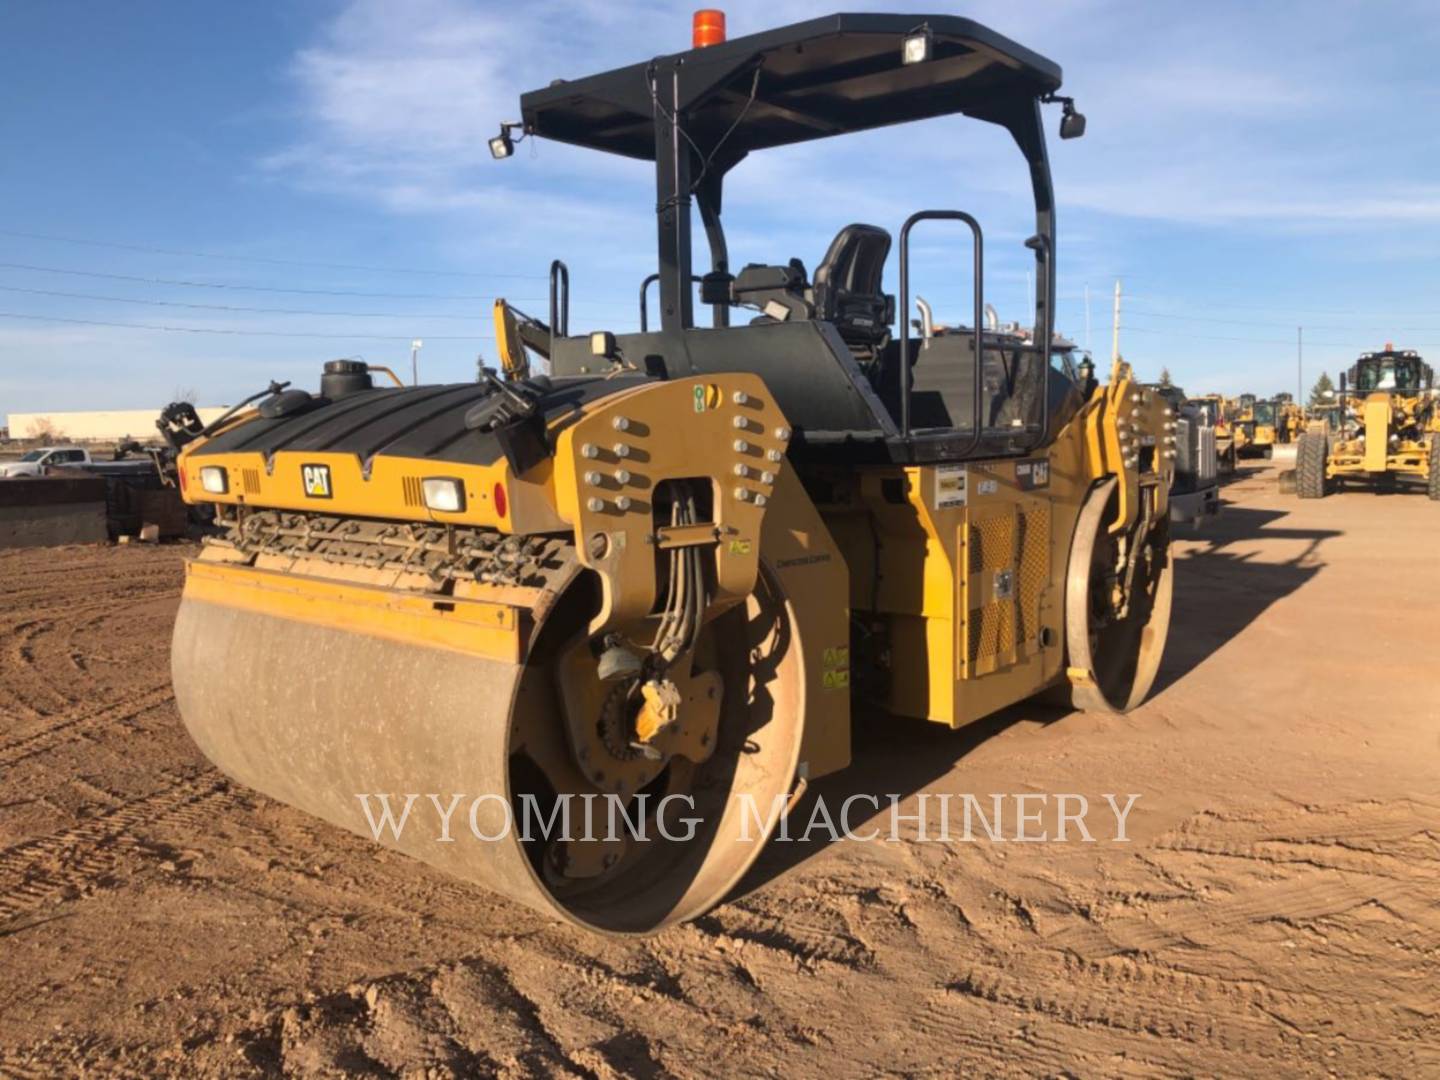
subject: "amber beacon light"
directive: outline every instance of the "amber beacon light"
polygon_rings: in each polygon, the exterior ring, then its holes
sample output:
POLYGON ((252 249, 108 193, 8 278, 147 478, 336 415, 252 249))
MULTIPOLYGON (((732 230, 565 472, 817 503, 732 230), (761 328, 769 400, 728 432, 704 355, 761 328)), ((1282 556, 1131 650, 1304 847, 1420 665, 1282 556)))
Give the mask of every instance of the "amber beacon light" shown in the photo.
POLYGON ((692 26, 693 30, 692 43, 694 48, 702 48, 722 43, 726 40, 726 28, 725 13, 717 9, 701 9, 694 13, 692 26))

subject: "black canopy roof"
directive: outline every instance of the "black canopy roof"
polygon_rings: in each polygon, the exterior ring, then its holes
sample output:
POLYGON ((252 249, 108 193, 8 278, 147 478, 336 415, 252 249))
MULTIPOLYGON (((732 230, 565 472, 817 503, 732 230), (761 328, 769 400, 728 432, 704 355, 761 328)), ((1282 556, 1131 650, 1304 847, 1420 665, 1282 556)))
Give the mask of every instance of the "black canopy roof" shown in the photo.
MULTIPOLYGON (((753 150, 961 112, 996 121, 1018 102, 1057 90, 1062 80, 1060 66, 970 19, 941 15, 834 14, 668 57, 658 98, 666 109, 678 101, 686 134, 701 152, 716 158, 711 167, 723 170, 753 150), (926 30, 932 36, 930 60, 904 65, 901 49, 905 38, 926 30)), ((522 114, 526 132, 577 145, 646 160, 655 158, 655 64, 641 63, 573 81, 561 81, 521 96, 522 114)))

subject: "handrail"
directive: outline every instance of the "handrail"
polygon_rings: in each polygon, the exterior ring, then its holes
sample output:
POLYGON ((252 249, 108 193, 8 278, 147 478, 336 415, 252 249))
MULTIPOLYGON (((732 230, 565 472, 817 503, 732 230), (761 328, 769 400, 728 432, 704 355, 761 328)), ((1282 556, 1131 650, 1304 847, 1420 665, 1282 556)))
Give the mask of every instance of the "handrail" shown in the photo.
MULTIPOLYGON (((983 385, 983 326, 984 308, 983 285, 983 234, 977 219, 963 211, 945 210, 927 210, 912 214, 901 227, 899 242, 900 303, 901 419, 901 435, 907 440, 911 434, 911 403, 913 375, 909 352, 909 235, 914 225, 927 220, 951 220, 964 222, 970 229, 974 239, 973 273, 974 279, 973 347, 974 353, 973 432, 970 441, 958 456, 967 457, 980 445, 983 435, 981 406, 983 385)), ((1048 357, 1042 360, 1048 366, 1048 357)))
POLYGON ((568 268, 563 261, 557 259, 552 262, 550 269, 549 319, 552 348, 555 336, 568 337, 569 285, 569 277, 568 268))
MULTIPOLYGON (((648 315, 647 302, 648 290, 651 285, 659 281, 660 277, 659 273, 653 273, 643 279, 640 289, 640 333, 648 333, 648 315)), ((702 283, 703 279, 698 275, 691 275, 692 284, 702 283)))
POLYGON ((651 284, 658 282, 660 275, 656 273, 652 273, 642 280, 639 297, 640 305, 640 333, 648 333, 648 321, 647 298, 648 289, 651 284))
POLYGON ((1042 272, 1037 274, 1037 288, 1044 291, 1044 323, 1039 320, 1037 310, 1036 329, 1043 327, 1043 340, 1037 339, 1035 344, 1039 352, 1040 371, 1038 376, 1041 405, 1041 423, 1033 441, 1027 443, 1024 452, 1028 453, 1042 446, 1049 434, 1050 418, 1050 375, 1052 359, 1055 317, 1054 308, 1054 265, 1052 244, 1048 235, 1038 234, 1026 241, 1026 246, 1032 249, 1042 272))

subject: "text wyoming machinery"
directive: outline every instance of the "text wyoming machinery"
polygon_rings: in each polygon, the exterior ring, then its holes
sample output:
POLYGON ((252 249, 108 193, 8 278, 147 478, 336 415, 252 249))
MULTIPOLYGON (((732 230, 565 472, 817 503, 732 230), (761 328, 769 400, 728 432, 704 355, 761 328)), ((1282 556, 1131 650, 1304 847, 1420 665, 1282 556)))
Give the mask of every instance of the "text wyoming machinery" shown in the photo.
POLYGON ((1440 501, 1440 389, 1436 388, 1434 371, 1416 352, 1387 346, 1381 351, 1362 355, 1348 373, 1342 373, 1335 417, 1316 415, 1297 446, 1296 491, 1301 498, 1320 498, 1342 482, 1393 485, 1402 477, 1416 477, 1426 484, 1430 499, 1440 501))
POLYGON ((240 781, 355 832, 372 836, 362 793, 466 795, 447 844, 432 829, 382 830, 380 841, 541 910, 605 932, 647 932, 715 905, 747 870, 775 821, 750 816, 794 804, 808 782, 849 764, 851 698, 955 728, 1057 687, 1085 710, 1128 710, 1148 692, 1167 636, 1172 583, 1168 504, 1176 423, 1168 406, 1117 363, 1106 385, 1051 360, 1058 249, 1042 105, 1063 104, 1062 137, 1083 132, 1054 63, 963 17, 836 15, 724 42, 708 23, 698 48, 528 93, 491 148, 504 158, 519 137, 542 137, 656 163, 659 328, 637 333, 567 334, 568 274, 557 263, 548 324, 497 303, 505 375, 457 385, 376 388, 363 363, 331 362, 316 393, 280 389, 244 415, 194 434, 178 462, 188 500, 216 504, 225 530, 191 562, 174 638, 173 680, 184 721, 207 756, 240 781), (881 283, 892 236, 872 225, 845 225, 810 277, 798 260, 731 269, 720 212, 724 177, 749 154, 777 146, 958 113, 1002 126, 1020 147, 1034 195, 1035 330, 1029 343, 984 334, 982 224, 960 209, 915 212, 898 230, 899 311, 881 283), (940 224, 963 229, 957 263, 975 268, 972 332, 923 338, 908 327, 911 232, 940 224), (618 804, 628 823, 618 833, 505 828, 533 808, 542 818, 582 797, 618 804), (699 288, 713 325, 695 325, 690 207, 698 208, 710 254, 699 288), (686 800, 689 835, 673 838, 643 827, 668 795, 686 800), (549 357, 548 375, 529 374, 530 352, 549 357))

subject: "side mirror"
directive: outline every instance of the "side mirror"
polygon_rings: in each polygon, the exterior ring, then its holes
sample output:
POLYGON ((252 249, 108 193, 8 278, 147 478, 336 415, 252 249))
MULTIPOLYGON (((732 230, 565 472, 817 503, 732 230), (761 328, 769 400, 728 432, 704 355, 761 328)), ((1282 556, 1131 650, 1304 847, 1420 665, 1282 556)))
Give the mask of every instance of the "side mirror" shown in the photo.
POLYGON ((1068 105, 1062 114, 1059 132, 1061 139, 1066 140, 1082 137, 1086 130, 1086 117, 1068 105))
POLYGON ((734 281, 734 276, 724 271, 711 271, 700 278, 700 298, 703 305, 729 305, 733 303, 731 291, 731 287, 734 281))

